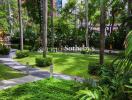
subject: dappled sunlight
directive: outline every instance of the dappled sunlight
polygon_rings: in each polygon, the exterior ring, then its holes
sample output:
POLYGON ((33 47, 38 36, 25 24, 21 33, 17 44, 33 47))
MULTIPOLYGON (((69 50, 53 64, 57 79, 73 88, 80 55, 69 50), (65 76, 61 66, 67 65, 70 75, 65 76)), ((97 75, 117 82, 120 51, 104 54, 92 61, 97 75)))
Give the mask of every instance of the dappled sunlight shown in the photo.
MULTIPOLYGON (((78 53, 48 53, 48 56, 52 56, 53 57, 54 67, 54 73, 58 73, 71 75, 84 77, 88 75, 88 66, 90 65, 94 65, 99 64, 99 55, 97 54, 90 55, 86 54, 86 55, 78 53)), ((19 59, 15 59, 19 62, 23 64, 26 64, 26 62, 29 62, 29 65, 33 66, 37 66, 35 64, 35 58, 38 57, 42 56, 42 54, 41 53, 37 53, 33 52, 35 53, 30 53, 30 56, 25 58, 19 59)), ((105 57, 105 63, 110 63, 115 56, 107 55, 105 57)), ((41 69, 48 71, 49 71, 50 68, 48 67, 44 67, 41 69)))

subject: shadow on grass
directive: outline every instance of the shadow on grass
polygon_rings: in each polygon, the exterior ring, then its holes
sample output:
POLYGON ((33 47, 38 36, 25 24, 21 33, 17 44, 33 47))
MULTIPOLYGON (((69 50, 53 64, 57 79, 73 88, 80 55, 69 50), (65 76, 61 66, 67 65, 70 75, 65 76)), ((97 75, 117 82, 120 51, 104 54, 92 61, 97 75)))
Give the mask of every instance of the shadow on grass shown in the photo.
POLYGON ((5 80, 9 79, 16 78, 24 76, 24 75, 8 67, 4 65, 0 64, 0 80, 5 80))
MULTIPOLYGON (((59 73, 71 75, 82 76, 87 75, 88 67, 90 65, 95 65, 99 63, 99 54, 86 55, 85 53, 85 55, 77 53, 49 53, 48 56, 52 56, 53 57, 54 65, 55 65, 54 69, 55 73, 59 73)), ((31 54, 28 58, 20 59, 19 61, 23 63, 26 61, 29 61, 30 65, 36 66, 34 64, 36 63, 34 62, 36 57, 42 56, 42 54, 38 53, 31 53, 31 54)), ((105 58, 105 63, 109 63, 113 60, 111 59, 114 59, 114 56, 108 55, 106 55, 105 58)), ((49 70, 49 67, 46 67, 42 69, 49 70)))

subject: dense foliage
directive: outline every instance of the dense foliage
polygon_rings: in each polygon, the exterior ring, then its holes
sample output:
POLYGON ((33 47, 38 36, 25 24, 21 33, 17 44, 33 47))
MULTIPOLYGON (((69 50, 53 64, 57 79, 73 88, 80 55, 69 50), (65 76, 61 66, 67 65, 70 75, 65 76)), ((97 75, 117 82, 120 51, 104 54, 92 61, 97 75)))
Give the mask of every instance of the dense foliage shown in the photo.
POLYGON ((95 99, 100 100, 104 99, 102 100, 131 100, 132 98, 132 65, 132 44, 131 46, 132 38, 132 32, 130 32, 126 38, 126 49, 125 53, 123 53, 116 59, 115 59, 111 65, 106 65, 101 66, 100 72, 100 76, 101 78, 98 85, 96 87, 92 87, 85 90, 80 90, 78 93, 78 97, 82 99, 83 100, 89 99, 91 100, 95 99))
POLYGON ((61 80, 57 79, 44 79, 46 80, 42 80, 37 82, 29 83, 22 85, 17 86, 10 89, 4 90, 5 91, 0 91, 0 99, 3 100, 26 100, 24 99, 33 100, 39 100, 37 99, 42 100, 76 100, 75 97, 76 93, 80 87, 81 88, 82 88, 82 84, 72 81, 61 80))

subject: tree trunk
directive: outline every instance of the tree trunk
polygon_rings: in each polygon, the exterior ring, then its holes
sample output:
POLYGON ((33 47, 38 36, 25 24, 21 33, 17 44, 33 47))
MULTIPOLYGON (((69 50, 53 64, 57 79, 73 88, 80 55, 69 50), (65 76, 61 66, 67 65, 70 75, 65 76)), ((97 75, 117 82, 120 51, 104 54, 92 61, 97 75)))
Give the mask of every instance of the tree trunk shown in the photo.
POLYGON ((47 7, 48 8, 47 4, 47 0, 42 0, 41 4, 42 6, 42 39, 43 53, 43 57, 46 57, 47 51, 47 19, 48 21, 47 16, 47 9, 48 11, 47 7))
POLYGON ((22 9, 21 4, 22 4, 21 0, 18 0, 18 7, 19 19, 19 23, 20 27, 19 25, 20 31, 20 49, 23 50, 23 29, 22 16, 22 9))
POLYGON ((9 0, 7 1, 8 5, 8 10, 9 18, 8 16, 9 26, 9 30, 10 36, 13 34, 12 29, 12 21, 11 10, 11 6, 9 0))
POLYGON ((112 22, 111 29, 111 33, 110 36, 113 32, 113 31, 115 20, 115 15, 113 11, 112 16, 112 22))
POLYGON ((85 36, 86 40, 86 47, 89 47, 89 33, 88 29, 89 31, 88 18, 88 0, 85 0, 85 7, 86 19, 86 23, 85 21, 86 25, 86 32, 85 36))
POLYGON ((104 62, 104 52, 105 42, 104 37, 105 39, 105 22, 106 16, 105 7, 104 0, 101 0, 100 5, 101 14, 100 19, 100 64, 102 65, 104 62))
POLYGON ((52 41, 52 50, 54 47, 54 10, 53 12, 54 8, 54 0, 51 0, 51 29, 52 41))

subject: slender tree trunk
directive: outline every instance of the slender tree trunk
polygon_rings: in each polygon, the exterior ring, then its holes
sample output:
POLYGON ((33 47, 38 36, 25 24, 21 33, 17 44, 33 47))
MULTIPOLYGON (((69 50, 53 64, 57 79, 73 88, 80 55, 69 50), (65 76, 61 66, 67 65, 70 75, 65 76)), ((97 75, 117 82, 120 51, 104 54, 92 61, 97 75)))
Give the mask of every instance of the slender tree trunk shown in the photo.
POLYGON ((21 0, 18 0, 18 6, 19 18, 19 23, 20 27, 19 25, 20 29, 20 49, 23 50, 23 29, 22 16, 22 9, 21 4, 22 4, 21 0))
POLYGON ((11 8, 9 0, 7 1, 8 5, 8 9, 9 19, 8 17, 9 24, 10 28, 9 26, 9 32, 11 36, 13 32, 12 31, 12 19, 11 12, 11 8))
POLYGON ((41 4, 42 6, 42 10, 43 8, 42 13, 42 39, 43 53, 43 57, 46 57, 47 53, 47 19, 48 21, 47 16, 47 9, 48 11, 47 7, 48 8, 47 4, 47 0, 42 0, 41 4))
POLYGON ((85 36, 86 40, 86 47, 89 47, 89 31, 88 18, 88 0, 85 0, 85 7, 86 19, 86 23, 85 21, 86 25, 86 32, 85 36))
POLYGON ((115 20, 115 16, 113 12, 112 17, 112 22, 111 29, 111 33, 113 33, 113 31, 115 20))
POLYGON ((77 13, 76 8, 77 7, 74 8, 75 12, 75 35, 76 33, 75 40, 75 44, 77 45, 78 38, 77 33, 77 18, 76 11, 77 13))
POLYGON ((100 5, 101 14, 100 19, 100 64, 102 65, 104 62, 104 52, 105 42, 104 37, 105 39, 105 20, 106 16, 105 7, 104 0, 101 0, 100 5))
POLYGON ((54 10, 53 12, 54 8, 54 0, 51 0, 51 29, 52 41, 52 48, 54 48, 54 10))

